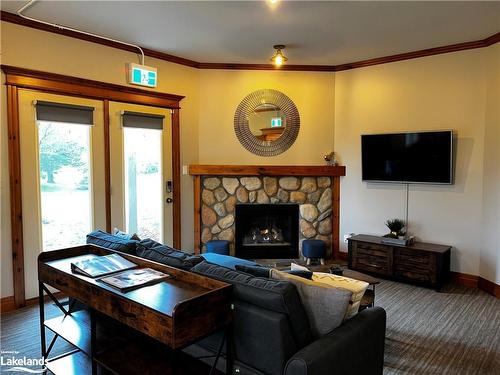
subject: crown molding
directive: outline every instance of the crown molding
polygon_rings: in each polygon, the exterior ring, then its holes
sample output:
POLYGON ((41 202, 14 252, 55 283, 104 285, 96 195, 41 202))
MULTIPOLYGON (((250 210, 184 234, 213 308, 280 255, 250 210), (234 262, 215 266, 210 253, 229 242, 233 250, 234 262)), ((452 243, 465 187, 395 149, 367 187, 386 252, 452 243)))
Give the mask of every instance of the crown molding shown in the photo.
MULTIPOLYGON (((287 64, 280 67, 279 68, 271 64, 220 63, 209 63, 199 62, 147 48, 143 48, 144 54, 149 57, 156 58, 165 61, 198 69, 205 69, 226 70, 297 71, 335 72, 400 61, 441 54, 486 47, 496 43, 500 42, 500 32, 499 32, 484 39, 466 42, 409 52, 337 65, 299 65, 287 64)), ((137 52, 135 48, 101 38, 83 34, 67 30, 25 19, 13 13, 1 11, 0 16, 1 21, 7 22, 70 37, 135 53, 137 52)))

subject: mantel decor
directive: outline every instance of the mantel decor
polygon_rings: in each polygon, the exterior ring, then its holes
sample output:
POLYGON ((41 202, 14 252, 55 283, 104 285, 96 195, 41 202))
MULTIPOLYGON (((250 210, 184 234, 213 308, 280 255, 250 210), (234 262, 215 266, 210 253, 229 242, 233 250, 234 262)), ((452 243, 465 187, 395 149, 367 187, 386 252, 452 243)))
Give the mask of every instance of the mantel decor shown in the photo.
POLYGON ((234 131, 240 143, 249 151, 260 156, 275 156, 284 152, 292 146, 298 136, 300 125, 300 118, 298 110, 292 100, 284 94, 276 90, 268 89, 262 89, 254 92, 246 96, 237 107, 234 117, 234 131), (266 118, 266 114, 271 117, 266 118))

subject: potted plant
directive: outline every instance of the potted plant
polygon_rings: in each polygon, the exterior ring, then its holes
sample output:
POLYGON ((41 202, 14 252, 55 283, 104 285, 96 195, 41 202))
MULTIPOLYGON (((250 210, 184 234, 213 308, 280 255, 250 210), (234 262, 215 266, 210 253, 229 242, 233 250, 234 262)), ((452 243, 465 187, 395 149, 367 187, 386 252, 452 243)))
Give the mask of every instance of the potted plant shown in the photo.
POLYGON ((385 235, 385 237, 396 238, 398 238, 405 235, 405 231, 404 230, 405 226, 405 222, 403 220, 399 219, 393 219, 391 220, 387 220, 385 224, 389 228, 390 232, 389 234, 385 235))

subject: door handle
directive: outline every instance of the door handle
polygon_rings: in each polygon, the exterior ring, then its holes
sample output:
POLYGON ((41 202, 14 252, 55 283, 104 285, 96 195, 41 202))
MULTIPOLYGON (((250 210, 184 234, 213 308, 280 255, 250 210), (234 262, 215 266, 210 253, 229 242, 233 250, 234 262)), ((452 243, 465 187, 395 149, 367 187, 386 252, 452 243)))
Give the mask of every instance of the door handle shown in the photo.
POLYGON ((166 199, 166 203, 172 203, 173 201, 173 199, 169 197, 169 198, 166 199))

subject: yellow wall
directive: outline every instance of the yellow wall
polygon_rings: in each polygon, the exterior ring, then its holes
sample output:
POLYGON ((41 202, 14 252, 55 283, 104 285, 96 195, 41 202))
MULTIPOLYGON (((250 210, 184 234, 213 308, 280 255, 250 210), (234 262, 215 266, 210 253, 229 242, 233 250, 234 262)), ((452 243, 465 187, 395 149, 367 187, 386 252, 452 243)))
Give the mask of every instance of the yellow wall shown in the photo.
POLYGON ((485 70, 487 75, 486 86, 486 97, 484 159, 483 200, 483 214, 482 218, 480 275, 485 278, 500 285, 500 164, 500 47, 500 43, 486 50, 486 65, 485 70))
MULTIPOLYGON (((341 195, 341 235, 352 232, 382 234, 387 230, 384 225, 385 220, 391 218, 404 218, 404 186, 361 182, 361 160, 360 135, 366 133, 447 129, 455 130, 458 138, 457 147, 455 184, 450 186, 410 185, 409 218, 410 232, 422 240, 453 245, 451 270, 478 275, 482 234, 483 167, 485 134, 486 83, 490 78, 485 66, 489 52, 485 48, 375 66, 337 73, 335 79, 335 149, 339 154, 341 163, 347 165, 347 176, 342 180, 341 195)), ((499 124, 492 119, 491 129, 498 129, 499 124)), ((496 150, 500 147, 497 139, 496 150)), ((495 105, 498 110, 498 98, 495 105)))
POLYGON ((325 73, 270 71, 241 71, 201 70, 200 75, 200 98, 199 127, 199 163, 204 164, 272 164, 277 165, 324 164, 323 155, 333 150, 334 108, 334 73, 325 73), (271 158, 254 155, 241 146, 235 134, 233 118, 237 106, 245 96, 256 90, 265 88, 279 90, 288 96, 296 105, 300 115, 300 130, 296 142, 282 154, 271 158))
MULTIPOLYGON (((100 45, 20 26, 1 21, 1 59, 3 64, 85 78, 117 84, 126 85, 125 64, 129 62, 140 62, 135 54, 100 45)), ((198 161, 198 103, 199 93, 198 70, 146 57, 145 63, 157 67, 159 78, 157 91, 187 96, 181 103, 181 165, 187 165, 198 161)), ((5 78, 2 74, 2 120, 0 137, 1 145, 1 214, 1 295, 6 296, 12 295, 12 283, 10 233, 10 224, 8 200, 9 195, 8 178, 7 144, 6 140, 7 130, 5 111, 5 78)), ((183 249, 193 249, 193 216, 192 181, 190 176, 182 176, 182 223, 183 249)))

